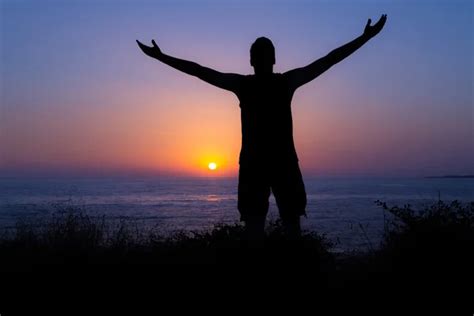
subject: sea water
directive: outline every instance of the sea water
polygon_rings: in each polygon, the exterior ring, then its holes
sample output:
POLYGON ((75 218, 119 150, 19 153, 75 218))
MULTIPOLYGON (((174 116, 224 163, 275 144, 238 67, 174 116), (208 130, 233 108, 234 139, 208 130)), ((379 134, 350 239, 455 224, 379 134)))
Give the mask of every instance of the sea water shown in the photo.
MULTIPOLYGON (((93 215, 103 216, 110 220, 119 219, 128 220, 144 229, 156 228, 168 233, 177 230, 207 230, 218 224, 231 224, 240 222, 237 207, 237 178, 231 178, 115 177, 106 177, 94 178, 77 177, 75 178, 0 178, 0 229, 5 230, 12 229, 20 219, 46 217, 56 210, 71 206, 93 215)), ((392 205, 410 204, 416 206, 430 205, 440 199, 447 202, 457 200, 464 202, 474 201, 474 178, 385 178, 339 177, 315 177, 305 179, 308 201, 306 218, 302 218, 302 227, 325 235, 335 243, 334 251, 367 250, 379 246, 384 230, 384 221, 391 215, 373 202, 380 200, 392 205)), ((270 199, 269 220, 276 220, 279 216, 273 195, 270 199)))

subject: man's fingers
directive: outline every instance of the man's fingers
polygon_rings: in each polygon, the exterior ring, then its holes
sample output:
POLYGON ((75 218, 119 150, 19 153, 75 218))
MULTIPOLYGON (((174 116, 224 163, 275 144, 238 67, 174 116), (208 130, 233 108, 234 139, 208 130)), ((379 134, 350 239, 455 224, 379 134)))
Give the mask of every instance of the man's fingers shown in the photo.
POLYGON ((144 44, 137 40, 136 41, 140 48, 142 48, 142 49, 147 47, 149 46, 144 45, 144 44))
POLYGON ((370 17, 367 22, 366 27, 370 26, 371 22, 371 21, 370 17))
POLYGON ((157 47, 157 45, 155 41, 153 40, 155 39, 152 39, 152 43, 154 47, 157 47))

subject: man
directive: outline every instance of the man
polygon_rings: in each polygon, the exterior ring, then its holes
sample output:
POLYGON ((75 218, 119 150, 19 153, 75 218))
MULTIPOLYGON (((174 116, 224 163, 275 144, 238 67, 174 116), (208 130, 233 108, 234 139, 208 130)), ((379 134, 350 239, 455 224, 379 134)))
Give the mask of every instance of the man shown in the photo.
POLYGON ((255 75, 242 75, 230 73, 222 73, 189 61, 183 60, 164 54, 153 40, 151 47, 136 41, 145 54, 183 72, 201 79, 215 86, 234 92, 240 100, 242 131, 242 145, 239 162, 238 208, 250 239, 261 239, 264 235, 265 218, 268 212, 270 189, 274 194, 285 230, 292 239, 300 234, 300 216, 305 214, 306 196, 304 185, 293 140, 291 105, 292 97, 297 88, 313 80, 334 65, 350 55, 381 31, 386 21, 386 15, 382 15, 378 22, 372 26, 369 18, 362 35, 350 42, 334 50, 325 56, 304 67, 291 70, 282 74, 274 73, 275 55, 274 47, 271 41, 264 37, 258 38, 252 45, 250 51, 250 64, 254 69, 255 75))

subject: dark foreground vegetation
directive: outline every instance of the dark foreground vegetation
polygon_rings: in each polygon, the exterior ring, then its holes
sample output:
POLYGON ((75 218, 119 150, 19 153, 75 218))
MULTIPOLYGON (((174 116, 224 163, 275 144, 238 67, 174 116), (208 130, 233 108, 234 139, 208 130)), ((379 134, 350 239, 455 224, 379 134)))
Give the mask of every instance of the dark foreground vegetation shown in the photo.
POLYGON ((162 264, 218 264, 222 266, 238 264, 240 269, 271 266, 283 267, 281 271, 290 271, 294 268, 305 273, 306 277, 317 279, 317 285, 324 288, 347 289, 397 287, 404 288, 413 287, 458 290, 472 287, 473 282, 474 218, 474 203, 462 204, 458 202, 447 203, 439 202, 422 210, 415 210, 409 205, 402 207, 390 207, 381 202, 376 202, 386 211, 394 215, 385 225, 385 235, 381 246, 367 253, 335 254, 331 252, 332 243, 324 237, 313 232, 304 232, 300 240, 288 240, 278 222, 269 225, 266 241, 258 245, 245 242, 243 227, 239 224, 218 226, 208 232, 178 232, 170 236, 165 236, 153 230, 144 232, 124 221, 112 225, 104 218, 92 217, 76 209, 63 209, 42 222, 20 221, 13 232, 4 234, 0 241, 0 267, 4 276, 10 272, 34 273, 52 267, 57 271, 94 271, 114 266, 124 272, 153 267, 154 271, 168 271, 162 264))

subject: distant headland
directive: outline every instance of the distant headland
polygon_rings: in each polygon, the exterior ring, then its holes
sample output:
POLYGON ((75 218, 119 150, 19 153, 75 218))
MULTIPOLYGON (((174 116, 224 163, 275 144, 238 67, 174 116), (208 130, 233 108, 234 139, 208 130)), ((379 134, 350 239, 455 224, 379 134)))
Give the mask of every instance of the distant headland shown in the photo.
POLYGON ((428 176, 424 178, 474 178, 474 175, 445 175, 441 176, 428 176))

